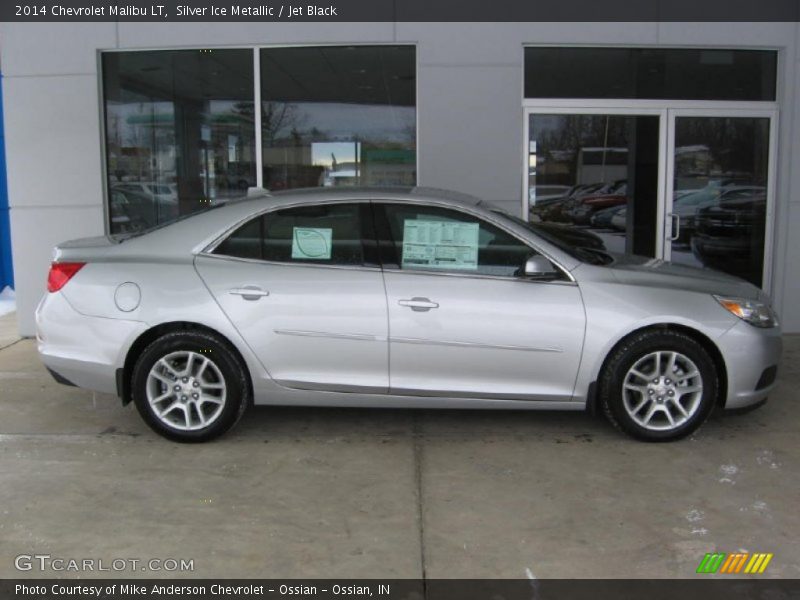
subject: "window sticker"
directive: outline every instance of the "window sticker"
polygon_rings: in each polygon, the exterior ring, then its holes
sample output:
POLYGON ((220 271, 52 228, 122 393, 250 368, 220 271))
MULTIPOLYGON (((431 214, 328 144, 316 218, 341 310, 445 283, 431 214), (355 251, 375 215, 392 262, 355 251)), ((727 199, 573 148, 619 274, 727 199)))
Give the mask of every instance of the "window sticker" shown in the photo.
POLYGON ((479 223, 454 221, 405 219, 404 226, 402 260, 402 268, 420 268, 478 270, 479 223))
POLYGON ((293 227, 293 233, 291 259, 318 260, 330 260, 332 251, 332 228, 293 227))

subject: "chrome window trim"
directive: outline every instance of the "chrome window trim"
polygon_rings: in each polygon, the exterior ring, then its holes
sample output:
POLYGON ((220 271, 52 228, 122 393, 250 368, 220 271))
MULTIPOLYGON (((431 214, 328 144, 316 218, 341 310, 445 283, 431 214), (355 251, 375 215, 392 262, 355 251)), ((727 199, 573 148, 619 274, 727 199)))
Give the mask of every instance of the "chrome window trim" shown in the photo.
POLYGON ((204 252, 200 252, 194 256, 219 260, 240 262, 258 265, 292 268, 296 267, 311 268, 317 268, 345 270, 352 270, 382 272, 382 268, 363 265, 345 265, 317 264, 306 262, 291 263, 231 256, 219 254, 212 254, 204 252))
POLYGON ((330 268, 342 268, 376 270, 388 273, 400 273, 434 275, 496 280, 519 281, 535 283, 578 285, 571 272, 549 253, 505 226, 491 215, 462 206, 435 199, 407 197, 365 198, 346 197, 308 202, 302 199, 277 206, 269 206, 243 217, 217 235, 195 255, 219 258, 225 258, 261 264, 292 266, 304 266, 330 268), (214 254, 214 250, 234 231, 247 222, 272 212, 304 206, 318 206, 342 204, 402 204, 432 206, 460 212, 489 223, 551 261, 567 280, 544 281, 511 276, 507 276, 410 269, 388 269, 363 265, 338 265, 271 261, 214 254))
POLYGON ((416 275, 437 276, 454 277, 470 279, 507 281, 512 282, 522 282, 532 284, 565 285, 577 287, 577 283, 568 271, 564 273, 571 279, 567 280, 541 280, 526 278, 522 276, 517 277, 513 276, 508 276, 481 274, 472 274, 444 271, 440 272, 432 271, 409 269, 405 270, 391 269, 383 269, 384 274, 403 275, 416 275))

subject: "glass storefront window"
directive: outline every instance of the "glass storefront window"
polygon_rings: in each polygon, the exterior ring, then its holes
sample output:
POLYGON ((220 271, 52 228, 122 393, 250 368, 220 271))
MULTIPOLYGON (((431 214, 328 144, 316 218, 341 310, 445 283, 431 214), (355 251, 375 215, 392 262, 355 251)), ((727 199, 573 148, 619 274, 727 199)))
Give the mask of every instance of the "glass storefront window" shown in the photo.
POLYGON ((268 48, 260 50, 262 166, 256 164, 255 80, 253 72, 254 49, 229 49, 108 52, 101 57, 105 118, 107 183, 111 234, 146 230, 220 201, 245 194, 248 187, 257 186, 259 167, 264 188, 276 190, 301 187, 356 185, 416 185, 416 79, 415 46, 405 45, 268 48))
POLYGON ((102 58, 105 113, 107 178, 111 234, 148 229, 232 196, 239 196, 256 183, 254 112, 253 50, 183 50, 105 53, 102 58))
POLYGON ((416 85, 415 48, 411 46, 380 45, 376 46, 338 46, 271 48, 261 50, 261 110, 264 187, 274 190, 302 187, 364 185, 414 185, 416 181, 416 85))

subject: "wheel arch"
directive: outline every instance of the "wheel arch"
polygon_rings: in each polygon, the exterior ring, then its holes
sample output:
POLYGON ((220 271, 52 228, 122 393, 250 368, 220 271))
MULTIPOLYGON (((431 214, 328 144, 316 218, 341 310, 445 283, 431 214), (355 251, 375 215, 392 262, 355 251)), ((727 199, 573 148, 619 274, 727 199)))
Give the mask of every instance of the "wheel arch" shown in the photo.
POLYGON ((714 363, 718 378, 718 396, 715 403, 720 407, 724 407, 727 398, 728 384, 728 377, 727 370, 723 356, 717 345, 706 335, 697 329, 685 325, 673 323, 658 323, 646 325, 629 332, 618 340, 607 352, 599 369, 589 386, 587 394, 587 410, 594 415, 597 411, 598 389, 598 381, 607 366, 608 362, 618 348, 626 342, 629 338, 647 331, 662 331, 667 330, 679 332, 691 338, 706 350, 714 363))
POLYGON ((212 335, 224 343, 240 363, 245 372, 248 389, 249 397, 253 398, 253 390, 252 375, 246 361, 236 346, 222 333, 206 325, 188 321, 175 321, 158 324, 140 334, 128 349, 123 366, 117 370, 116 376, 117 384, 117 392, 124 406, 132 402, 131 383, 131 378, 136 361, 147 346, 160 337, 167 334, 181 331, 190 332, 201 332, 212 335))

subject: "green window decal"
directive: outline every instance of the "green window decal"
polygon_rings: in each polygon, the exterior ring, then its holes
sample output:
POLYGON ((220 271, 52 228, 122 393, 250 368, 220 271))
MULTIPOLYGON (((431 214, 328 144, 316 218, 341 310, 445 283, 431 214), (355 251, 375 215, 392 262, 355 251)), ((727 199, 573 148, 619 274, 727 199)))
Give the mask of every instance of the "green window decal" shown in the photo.
POLYGON ((317 260, 330 260, 332 249, 332 228, 294 227, 293 232, 291 257, 294 259, 317 260))

